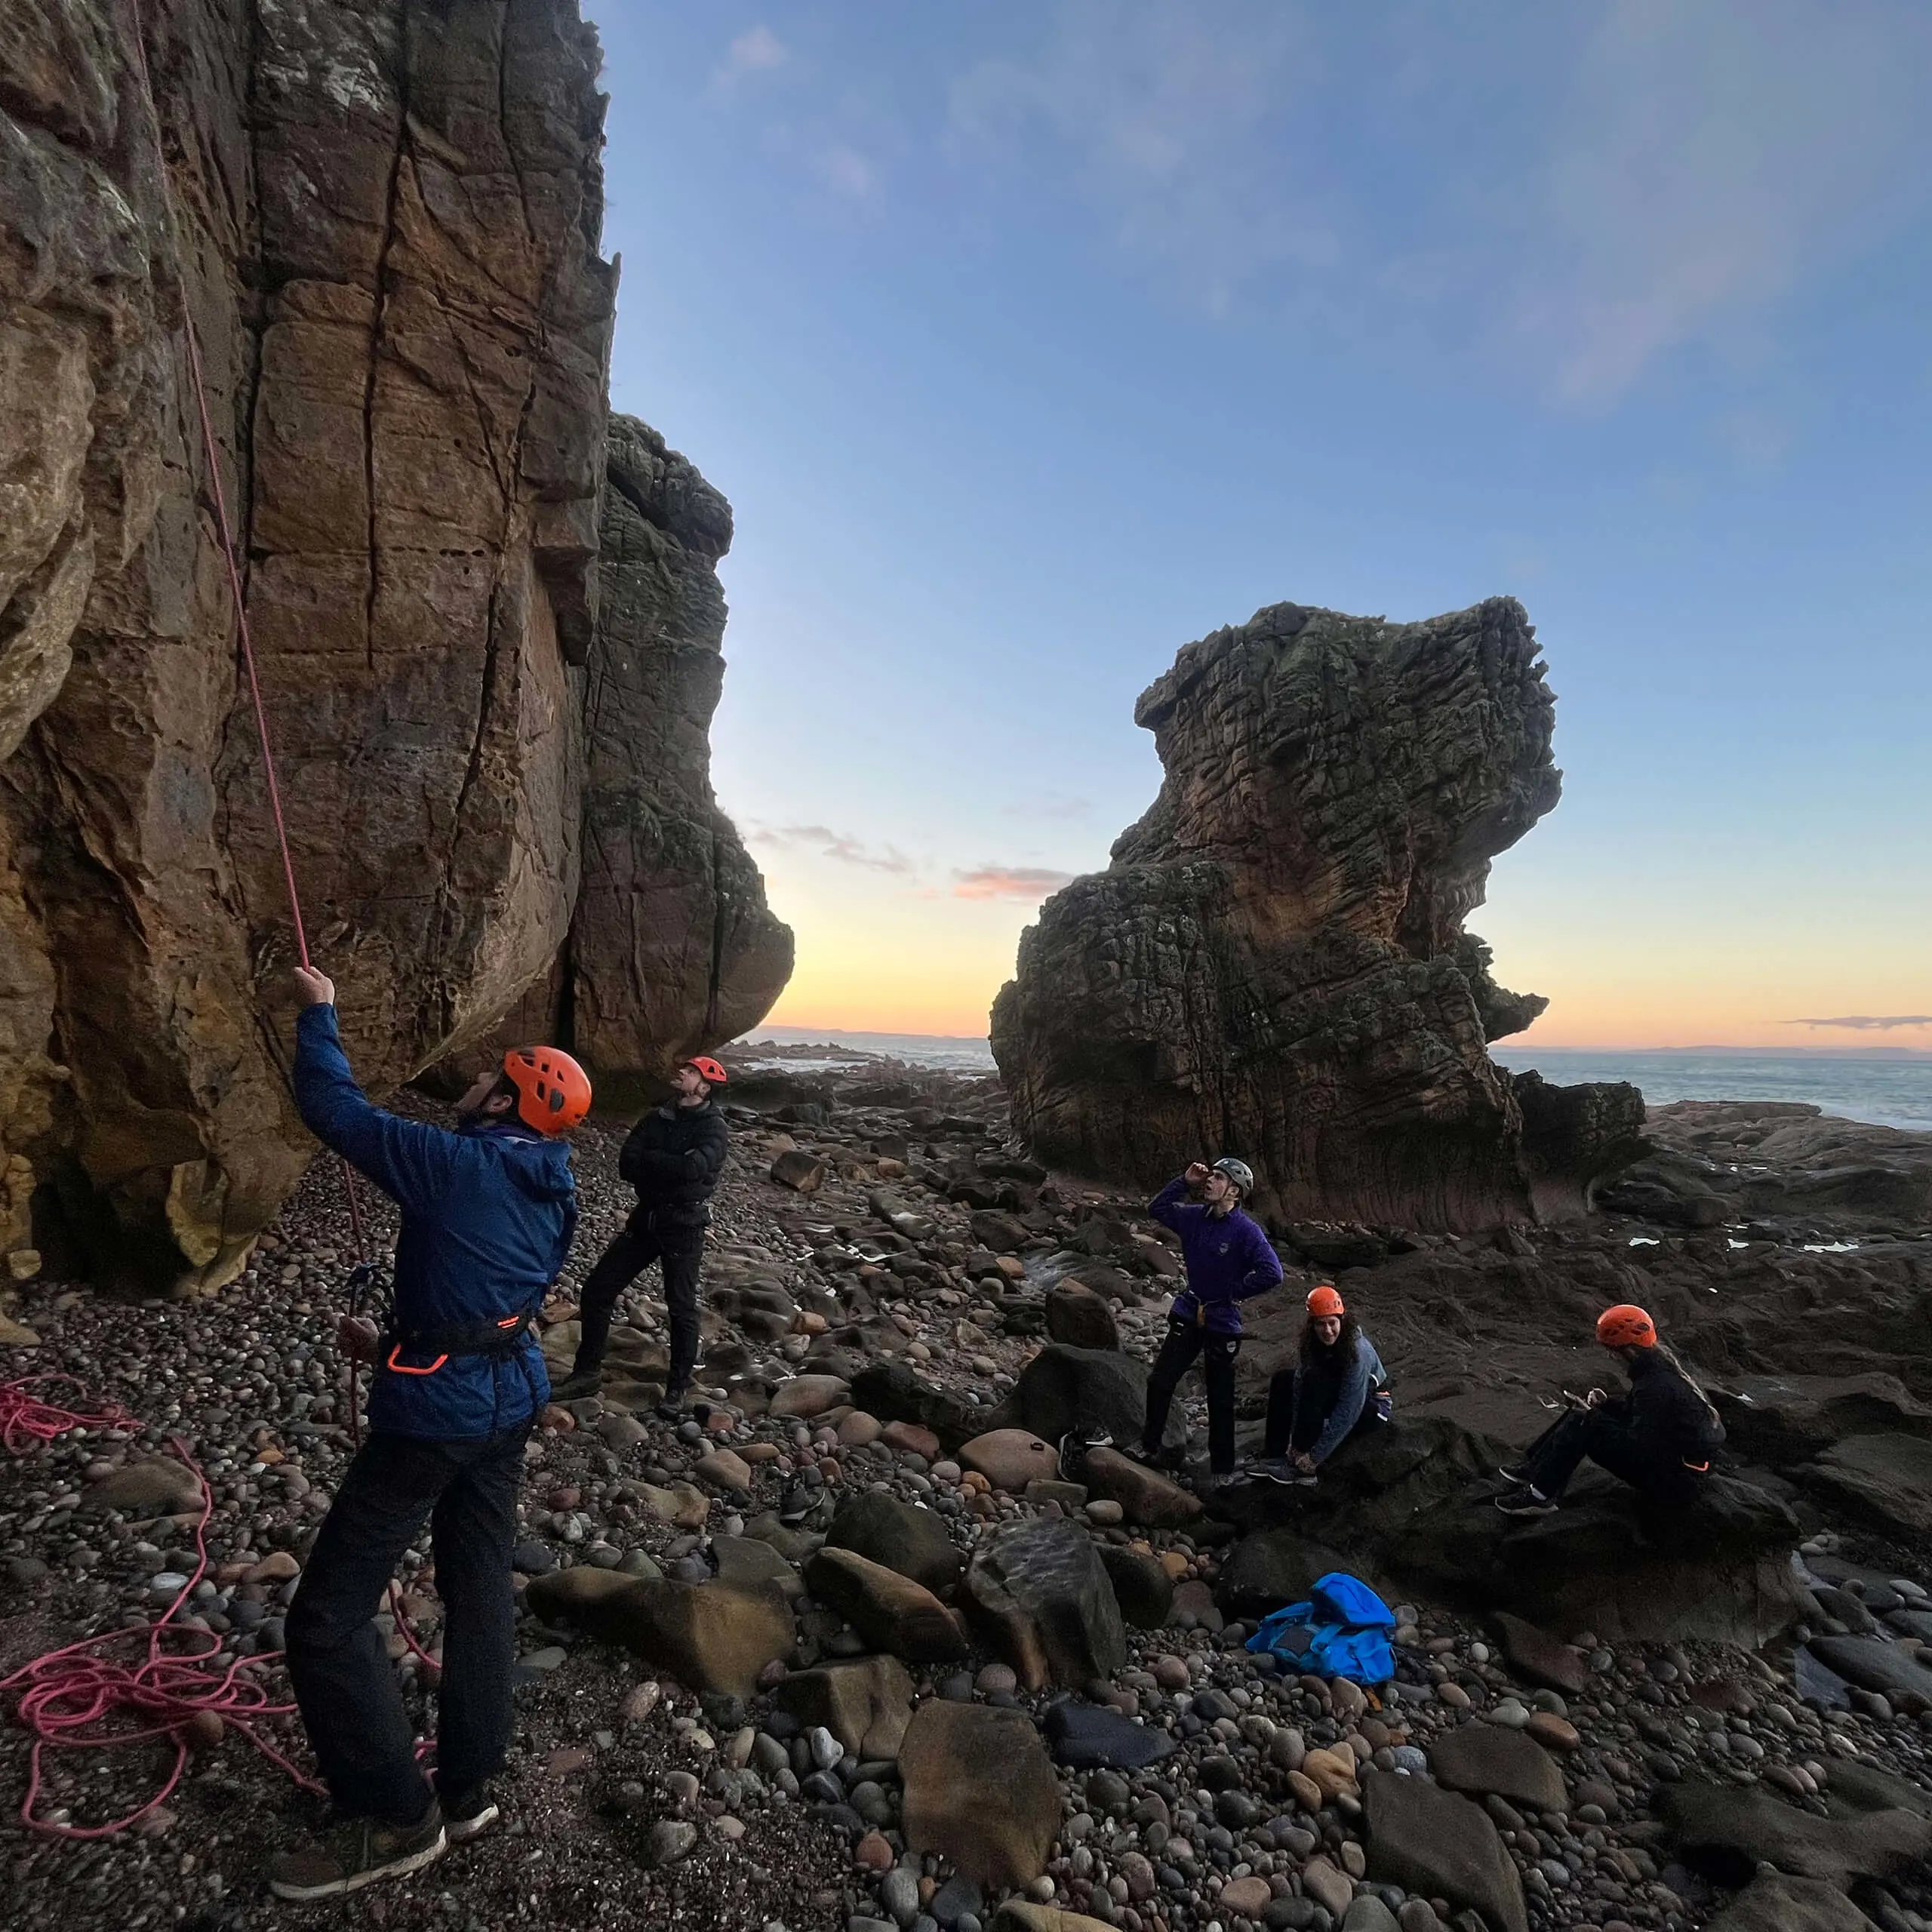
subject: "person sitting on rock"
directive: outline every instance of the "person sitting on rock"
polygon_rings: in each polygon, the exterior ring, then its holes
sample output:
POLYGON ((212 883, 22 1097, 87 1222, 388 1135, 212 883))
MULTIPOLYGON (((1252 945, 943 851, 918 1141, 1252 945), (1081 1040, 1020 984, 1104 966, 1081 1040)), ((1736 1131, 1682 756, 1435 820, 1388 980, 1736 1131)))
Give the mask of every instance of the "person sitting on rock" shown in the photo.
POLYGON ((675 1073, 674 1097, 638 1121, 619 1155, 619 1174, 637 1190, 638 1205, 583 1281, 580 1297, 580 1337, 571 1374, 556 1388, 555 1399, 565 1402, 597 1393, 617 1301, 639 1273, 653 1261, 661 1261, 670 1333, 666 1387, 657 1413, 668 1420, 680 1415, 697 1361, 700 1343, 700 1278, 709 1201, 728 1151, 728 1128, 712 1091, 728 1083, 727 1071, 716 1060, 701 1056, 684 1062, 675 1073))
POLYGON ((1586 1457, 1654 1500, 1677 1507, 1692 1502, 1724 1435, 1724 1426, 1706 1396, 1672 1352, 1660 1342, 1652 1318, 1641 1308, 1623 1303, 1606 1310, 1596 1322, 1596 1340, 1623 1361, 1631 1382, 1628 1396, 1613 1398, 1598 1387, 1569 1401, 1571 1406, 1531 1447, 1520 1468, 1506 1473, 1512 1489, 1497 1505, 1506 1514, 1519 1518, 1544 1515, 1556 1509, 1578 1466, 1586 1457))
POLYGON ((1388 1419, 1387 1377, 1379 1354, 1334 1286, 1324 1284, 1313 1288, 1306 1298, 1307 1315, 1296 1361, 1270 1378, 1263 1456, 1251 1466, 1256 1476, 1280 1484, 1312 1484, 1320 1467, 1346 1441, 1388 1419))
POLYGON ((286 1622, 287 1662, 297 1706, 339 1821, 328 1836, 272 1861, 270 1891, 296 1903, 342 1896, 376 1879, 418 1870, 498 1818, 487 1783, 502 1767, 512 1727, 515 1604, 512 1564, 527 1438, 549 1389, 533 1324, 568 1254, 577 1215, 568 1134, 589 1111, 591 1083, 574 1058, 547 1046, 512 1049, 460 1100, 456 1131, 379 1110, 360 1091, 340 1042, 331 980, 303 968, 292 1087, 308 1129, 387 1194, 401 1210, 388 1330, 345 1315, 340 1333, 351 1355, 375 1361, 366 1439, 348 1466, 321 1524, 286 1622), (398 1563, 428 1521, 446 1620, 434 1789, 424 1779, 377 1613, 398 1563))
POLYGON ((1187 1283, 1170 1309, 1168 1332, 1151 1371, 1141 1454, 1144 1460, 1159 1460, 1171 1401, 1180 1380, 1197 1358, 1203 1358, 1208 1405, 1211 1472, 1217 1478, 1231 1475, 1235 1468, 1235 1371, 1243 1331, 1239 1303, 1280 1285, 1283 1266, 1263 1229, 1239 1204, 1252 1193, 1256 1183, 1251 1168, 1236 1158, 1223 1158, 1211 1166, 1195 1161, 1153 1198, 1148 1213, 1180 1238, 1187 1283))

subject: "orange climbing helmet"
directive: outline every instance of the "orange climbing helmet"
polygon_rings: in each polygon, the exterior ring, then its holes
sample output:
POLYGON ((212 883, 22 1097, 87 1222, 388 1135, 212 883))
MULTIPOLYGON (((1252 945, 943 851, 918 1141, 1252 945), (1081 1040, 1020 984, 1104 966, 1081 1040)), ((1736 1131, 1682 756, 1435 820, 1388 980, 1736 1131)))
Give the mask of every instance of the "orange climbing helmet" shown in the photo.
POLYGON ((1310 1291, 1306 1298, 1306 1305, 1308 1314, 1312 1318, 1341 1317, 1346 1314, 1346 1308, 1343 1298, 1334 1286, 1324 1284, 1318 1286, 1310 1291))
POLYGON ((1647 1312, 1635 1305, 1620 1304, 1605 1310, 1598 1319, 1595 1332, 1598 1343, 1610 1349, 1631 1346, 1648 1348, 1657 1346, 1658 1338, 1654 1323, 1647 1312))
POLYGON ((517 1115, 524 1124, 546 1135, 554 1136, 569 1131, 583 1120, 591 1109, 592 1086, 583 1066, 571 1056, 552 1047, 534 1045, 511 1049, 505 1054, 503 1072, 518 1091, 517 1115))
POLYGON ((729 1076, 724 1067, 714 1058, 700 1056, 687 1060, 683 1064, 694 1069, 708 1084, 714 1087, 728 1084, 729 1076))

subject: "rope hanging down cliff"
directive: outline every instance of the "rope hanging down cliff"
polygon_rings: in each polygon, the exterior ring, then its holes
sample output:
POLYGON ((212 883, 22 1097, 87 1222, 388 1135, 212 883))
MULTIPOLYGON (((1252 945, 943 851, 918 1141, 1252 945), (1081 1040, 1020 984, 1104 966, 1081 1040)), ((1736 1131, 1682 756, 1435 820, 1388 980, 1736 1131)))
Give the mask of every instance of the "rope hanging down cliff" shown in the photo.
MULTIPOLYGON (((19 1669, 0 1683, 20 1694, 17 1720, 34 1736, 29 1783, 20 1815, 30 1829, 51 1835, 89 1838, 117 1833, 148 1816, 177 1788, 192 1741, 206 1741, 224 1724, 241 1730, 257 1749, 306 1787, 318 1790, 257 1727, 294 1709, 271 1701, 252 1674, 273 1657, 220 1660, 221 1642, 212 1633, 185 1630, 177 1620, 208 1567, 205 1540, 213 1494, 186 1443, 177 1437, 169 1445, 195 1475, 199 1491, 195 1571, 146 1631, 113 1630, 60 1648, 19 1669), (160 1737, 173 1746, 175 1760, 159 1791, 132 1814, 91 1828, 37 1815, 47 1747, 109 1748, 160 1737), (132 1636, 143 1639, 145 1657, 131 1668, 111 1660, 106 1648, 132 1636)), ((299 958, 308 968, 310 952, 225 488, 198 333, 184 300, 183 334, 211 503, 231 600, 299 958)), ((0 1386, 0 1438, 13 1454, 28 1453, 75 1428, 131 1425, 134 1419, 106 1404, 100 1414, 72 1409, 49 1399, 45 1386, 66 1378, 32 1378, 0 1386)), ((130 0, 134 59, 152 133, 164 210, 180 260, 178 224, 146 45, 140 0, 130 0)), ((353 1278, 358 1300, 374 1274, 353 1172, 345 1160, 342 1171, 357 1263, 353 1278)), ((392 1580, 388 1594, 398 1632, 420 1661, 440 1669, 407 1626, 392 1580)), ((357 1369, 352 1356, 346 1361, 349 1426, 358 1443, 361 1435, 357 1369)))

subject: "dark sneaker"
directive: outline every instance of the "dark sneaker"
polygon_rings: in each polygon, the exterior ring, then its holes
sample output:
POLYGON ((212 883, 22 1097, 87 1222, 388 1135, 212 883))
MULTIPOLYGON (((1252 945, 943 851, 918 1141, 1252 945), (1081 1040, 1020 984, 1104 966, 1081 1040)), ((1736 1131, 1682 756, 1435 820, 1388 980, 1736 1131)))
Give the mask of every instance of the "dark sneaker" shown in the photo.
POLYGON ((601 1367, 577 1370, 552 1388, 552 1400, 560 1404, 596 1395, 601 1391, 603 1379, 601 1367))
POLYGON ((394 1826, 369 1819, 343 1820, 309 1845, 278 1856, 270 1864, 269 1889, 275 1896, 288 1902, 305 1903, 346 1895, 377 1881, 417 1872, 434 1863, 447 1849, 448 1836, 441 1808, 432 1799, 422 1821, 410 1826, 394 1826))
POLYGON ((1247 1474, 1254 1479, 1283 1486, 1312 1487, 1317 1485, 1317 1477, 1300 1472, 1289 1457, 1258 1457, 1248 1464, 1247 1474))
POLYGON ((448 1838, 452 1844, 469 1841, 500 1818, 500 1809, 486 1786, 442 1800, 441 1805, 448 1838))
POLYGON ((667 1388, 663 1397, 655 1407, 654 1414, 661 1420, 669 1422, 680 1422, 685 1419, 685 1405, 689 1391, 688 1384, 674 1388, 667 1388))
POLYGON ((1501 1513, 1513 1518, 1534 1518, 1555 1512, 1559 1505, 1532 1486, 1526 1485, 1515 1493, 1497 1498, 1495 1505, 1501 1513))

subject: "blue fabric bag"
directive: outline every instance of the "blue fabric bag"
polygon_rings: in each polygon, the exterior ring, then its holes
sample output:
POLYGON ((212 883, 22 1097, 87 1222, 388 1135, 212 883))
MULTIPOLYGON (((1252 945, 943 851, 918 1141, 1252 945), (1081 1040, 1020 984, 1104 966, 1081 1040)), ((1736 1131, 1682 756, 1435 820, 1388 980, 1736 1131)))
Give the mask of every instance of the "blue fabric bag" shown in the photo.
POLYGON ((1317 1580, 1309 1600, 1285 1607, 1264 1619, 1244 1647, 1251 1652, 1271 1652, 1306 1673, 1372 1685, 1389 1681, 1395 1674, 1393 1650, 1387 1634, 1395 1626, 1394 1615, 1368 1586, 1346 1573, 1331 1572, 1317 1580))

